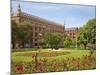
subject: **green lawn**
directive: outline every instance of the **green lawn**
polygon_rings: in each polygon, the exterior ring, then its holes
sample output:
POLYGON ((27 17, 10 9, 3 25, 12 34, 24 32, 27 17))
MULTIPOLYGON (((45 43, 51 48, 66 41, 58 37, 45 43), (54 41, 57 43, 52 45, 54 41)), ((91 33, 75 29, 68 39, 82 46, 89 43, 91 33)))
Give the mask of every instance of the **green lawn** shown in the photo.
POLYGON ((16 50, 12 52, 12 60, 11 67, 12 65, 11 71, 12 69, 12 75, 20 74, 18 70, 16 70, 16 67, 20 67, 21 66, 25 68, 26 69, 21 71, 22 75, 23 73, 26 74, 40 72, 48 72, 67 71, 80 70, 95 69, 96 67, 96 54, 95 50, 94 52, 90 57, 90 50, 86 50, 72 49, 56 50, 43 49, 39 50, 31 49, 21 49, 21 50, 19 49, 18 51, 16 50), (38 54, 38 59, 36 63, 35 55, 36 51, 38 54), (34 66, 38 65, 40 66, 37 66, 37 68, 34 66))
MULTIPOLYGON (((32 61, 33 57, 32 59, 32 55, 36 53, 37 51, 38 53, 38 59, 46 58, 50 60, 55 59, 59 60, 58 61, 67 58, 65 57, 71 58, 72 57, 76 58, 80 58, 84 55, 89 55, 89 52, 91 51, 87 50, 81 50, 73 49, 75 50, 70 49, 58 50, 54 51, 56 50, 50 50, 46 49, 38 50, 30 49, 29 52, 27 48, 25 51, 17 52, 12 52, 12 61, 17 62, 28 62, 32 61)), ((95 57, 95 52, 94 55, 95 57)))

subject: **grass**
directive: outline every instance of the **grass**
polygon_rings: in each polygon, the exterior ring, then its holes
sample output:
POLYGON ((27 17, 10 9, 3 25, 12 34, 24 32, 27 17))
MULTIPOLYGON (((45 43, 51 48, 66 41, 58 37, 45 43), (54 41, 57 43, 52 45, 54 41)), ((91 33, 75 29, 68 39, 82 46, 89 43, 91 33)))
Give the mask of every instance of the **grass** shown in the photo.
MULTIPOLYGON (((51 61, 53 59, 57 59, 59 61, 66 58, 72 58, 72 57, 76 58, 80 58, 84 55, 88 55, 90 51, 88 50, 81 50, 73 49, 75 50, 69 49, 59 50, 55 51, 46 49, 38 50, 33 49, 29 49, 29 52, 28 49, 27 49, 24 51, 21 50, 20 52, 19 50, 15 52, 12 52, 12 61, 17 62, 31 62, 33 58, 32 59, 32 54, 36 54, 34 53, 38 52, 38 57, 39 59, 46 58, 50 60, 51 61), (51 56, 48 55, 52 54, 51 55, 51 56)), ((94 54, 95 56, 95 53, 94 54)))
POLYGON ((30 49, 19 49, 18 51, 16 50, 12 52, 12 61, 11 65, 12 75, 21 74, 27 74, 39 72, 53 72, 68 71, 83 70, 95 69, 96 67, 96 53, 94 50, 94 54, 93 52, 92 56, 90 56, 90 50, 86 50, 72 49, 67 49, 61 50, 63 49, 57 50, 41 49, 42 50, 30 49), (37 51, 38 55, 38 59, 37 61, 39 62, 36 62, 35 57, 36 56, 34 56, 37 51), (17 67, 22 68, 22 67, 26 69, 17 69, 17 67), (37 68, 35 67, 36 65, 37 63, 37 68))

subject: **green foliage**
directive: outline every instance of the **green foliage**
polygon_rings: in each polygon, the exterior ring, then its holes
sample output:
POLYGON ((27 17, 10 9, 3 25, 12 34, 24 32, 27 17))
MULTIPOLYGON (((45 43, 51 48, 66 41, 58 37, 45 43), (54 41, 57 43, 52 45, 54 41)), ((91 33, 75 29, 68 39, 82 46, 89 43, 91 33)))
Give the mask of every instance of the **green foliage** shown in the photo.
POLYGON ((64 47, 70 47, 72 42, 72 40, 70 38, 66 37, 64 41, 64 47))
POLYGON ((30 43, 32 40, 32 35, 33 31, 32 33, 32 27, 30 23, 26 22, 22 22, 21 24, 20 22, 18 29, 19 27, 19 37, 23 43, 30 43))
POLYGON ((13 45, 14 48, 15 46, 15 41, 16 43, 18 39, 18 35, 16 34, 18 34, 18 30, 17 23, 13 20, 11 21, 12 29, 12 33, 11 31, 12 35, 12 41, 11 41, 13 45))
POLYGON ((89 45, 89 47, 91 47, 93 49, 95 49, 96 39, 96 19, 92 19, 90 20, 85 24, 87 25, 85 25, 79 29, 78 42, 79 45, 82 45, 80 44, 84 45, 84 49, 85 48, 89 45))
POLYGON ((44 36, 45 44, 51 47, 52 48, 58 47, 58 44, 59 46, 61 42, 62 44, 62 37, 60 33, 46 33, 44 36))
POLYGON ((72 38, 66 37, 64 41, 64 47, 67 48, 75 48, 76 44, 76 38, 70 39, 72 38))
POLYGON ((15 48, 16 44, 17 43, 18 43, 24 47, 24 46, 27 42, 29 45, 32 41, 32 27, 30 23, 28 22, 22 22, 18 24, 14 21, 12 21, 12 40, 13 48, 15 48))

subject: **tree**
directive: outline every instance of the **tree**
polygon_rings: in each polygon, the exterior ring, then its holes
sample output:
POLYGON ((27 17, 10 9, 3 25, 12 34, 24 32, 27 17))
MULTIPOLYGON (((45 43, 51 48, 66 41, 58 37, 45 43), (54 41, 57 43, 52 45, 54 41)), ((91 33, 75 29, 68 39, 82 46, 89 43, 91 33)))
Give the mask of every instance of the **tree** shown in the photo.
POLYGON ((18 24, 14 21, 12 19, 12 40, 13 48, 19 48, 20 46, 25 47, 25 43, 26 45, 27 43, 31 45, 32 45, 32 38, 33 34, 32 31, 32 27, 30 23, 28 22, 22 22, 18 24))
POLYGON ((18 25, 19 31, 18 30, 19 34, 19 37, 21 41, 22 46, 25 47, 26 44, 29 44, 31 47, 32 43, 32 39, 33 35, 32 28, 31 24, 28 22, 23 22, 18 25))
POLYGON ((12 48, 15 48, 17 40, 18 40, 18 30, 17 23, 13 20, 11 20, 11 25, 12 25, 11 29, 12 39, 11 43, 12 41, 12 48))
POLYGON ((72 42, 70 38, 66 37, 64 41, 64 47, 69 48, 71 47, 71 44, 72 42))
POLYGON ((74 48, 76 45, 76 38, 70 38, 66 36, 65 40, 64 41, 64 46, 67 48, 74 48))
POLYGON ((91 19, 85 24, 87 25, 85 25, 79 29, 78 40, 79 45, 82 45, 80 44, 84 45, 85 50, 87 46, 90 45, 92 48, 93 49, 96 49, 95 48, 95 45, 94 47, 94 48, 93 47, 93 45, 97 44, 96 43, 96 19, 91 19))
POLYGON ((57 49, 55 48, 59 49, 58 48, 61 44, 63 42, 62 37, 60 33, 47 33, 44 35, 45 43, 45 44, 49 46, 53 49, 53 48, 57 49))

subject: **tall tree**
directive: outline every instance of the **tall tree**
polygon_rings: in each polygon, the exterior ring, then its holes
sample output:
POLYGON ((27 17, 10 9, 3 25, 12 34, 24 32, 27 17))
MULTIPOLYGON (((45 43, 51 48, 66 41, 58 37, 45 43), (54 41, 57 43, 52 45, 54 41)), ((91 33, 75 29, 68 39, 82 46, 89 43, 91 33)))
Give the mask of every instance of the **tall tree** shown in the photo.
POLYGON ((12 41, 11 39, 12 44, 12 48, 15 48, 16 43, 18 39, 18 30, 17 23, 13 20, 11 20, 11 26, 12 24, 11 30, 12 38, 11 36, 12 41))
POLYGON ((96 38, 96 19, 91 19, 85 24, 87 25, 85 25, 79 29, 78 42, 79 44, 83 44, 84 46, 84 48, 86 48, 88 44, 89 45, 93 48, 93 46, 95 50, 96 38))
POLYGON ((18 30, 19 34, 18 32, 19 36, 19 37, 21 41, 22 45, 24 48, 26 44, 29 44, 31 47, 32 43, 32 39, 33 35, 32 26, 29 22, 23 22, 18 25, 19 31, 18 30))
POLYGON ((26 45, 27 43, 31 45, 32 45, 32 35, 33 37, 32 29, 32 25, 28 22, 22 22, 18 24, 14 21, 12 19, 12 40, 13 48, 19 48, 19 46, 25 47, 25 43, 26 45))

